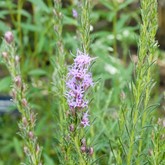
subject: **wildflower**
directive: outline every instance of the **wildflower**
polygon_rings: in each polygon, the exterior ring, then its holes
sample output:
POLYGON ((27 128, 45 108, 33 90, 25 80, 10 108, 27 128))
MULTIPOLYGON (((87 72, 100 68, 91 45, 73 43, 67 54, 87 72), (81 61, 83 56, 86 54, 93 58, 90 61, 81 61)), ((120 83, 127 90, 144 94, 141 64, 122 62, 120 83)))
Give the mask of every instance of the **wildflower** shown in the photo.
MULTIPOLYGON (((86 93, 90 87, 94 85, 92 78, 92 75, 89 70, 91 63, 94 59, 89 56, 89 55, 78 50, 77 49, 77 54, 73 64, 68 70, 69 70, 66 80, 66 97, 68 105, 70 109, 70 115, 72 115, 72 122, 75 122, 69 126, 69 131, 71 132, 75 131, 75 128, 81 128, 78 126, 82 126, 84 128, 88 126, 90 126, 88 111, 88 106, 89 102, 87 98, 86 97, 86 93), (78 118, 78 121, 77 119, 73 118, 78 118)), ((93 148, 87 148, 86 142, 86 138, 82 138, 80 142, 81 143, 80 148, 81 153, 85 153, 90 155, 91 157, 93 153, 93 148)))
POLYGON ((4 36, 5 39, 8 44, 11 44, 13 40, 14 39, 13 34, 11 31, 7 31, 4 36))
POLYGON ((90 147, 89 150, 89 155, 92 156, 94 151, 93 147, 90 147))
POLYGON ((21 77, 20 76, 16 76, 14 80, 16 85, 16 86, 20 88, 21 86, 21 77))
POLYGON ((74 9, 73 8, 72 13, 73 17, 76 18, 78 17, 78 14, 76 10, 74 9))
POLYGON ((89 117, 88 112, 85 112, 82 118, 81 123, 84 127, 89 126, 89 121, 88 117, 88 115, 89 117))
MULTIPOLYGON (((66 95, 68 104, 71 110, 76 109, 81 109, 88 108, 88 100, 85 99, 85 93, 90 86, 93 86, 92 75, 89 71, 89 67, 93 58, 90 57, 86 54, 78 50, 76 58, 74 60, 74 64, 69 68, 69 72, 67 75, 67 79, 66 84, 67 90, 66 95)), ((85 119, 84 121, 86 121, 85 119)))

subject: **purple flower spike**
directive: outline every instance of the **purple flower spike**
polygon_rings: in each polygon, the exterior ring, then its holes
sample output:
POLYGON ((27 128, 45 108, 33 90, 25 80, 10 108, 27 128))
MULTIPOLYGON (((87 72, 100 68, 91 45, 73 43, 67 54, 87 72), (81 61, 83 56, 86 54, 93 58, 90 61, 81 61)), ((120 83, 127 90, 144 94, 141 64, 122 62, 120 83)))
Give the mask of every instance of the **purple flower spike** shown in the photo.
POLYGON ((69 69, 69 71, 67 75, 66 84, 66 88, 67 90, 66 95, 67 101, 71 111, 74 110, 76 114, 77 113, 82 113, 83 115, 81 123, 84 127, 89 126, 89 123, 88 116, 87 112, 83 113, 88 107, 88 105, 89 101, 85 98, 85 94, 89 87, 92 86, 93 86, 92 74, 89 72, 89 68, 91 63, 94 59, 95 58, 92 58, 88 55, 84 53, 79 50, 77 50, 77 54, 75 60, 74 58, 74 63, 69 69))

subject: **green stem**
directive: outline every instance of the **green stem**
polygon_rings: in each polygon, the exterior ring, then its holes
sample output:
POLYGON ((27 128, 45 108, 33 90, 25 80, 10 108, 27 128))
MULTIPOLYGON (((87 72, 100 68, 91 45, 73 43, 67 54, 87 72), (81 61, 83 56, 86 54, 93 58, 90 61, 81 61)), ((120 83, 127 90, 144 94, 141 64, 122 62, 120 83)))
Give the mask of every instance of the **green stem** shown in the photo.
POLYGON ((117 10, 115 10, 115 15, 113 19, 113 30, 114 40, 113 44, 114 54, 117 58, 118 53, 117 52, 117 30, 116 32, 117 24, 116 26, 117 22, 117 10))
POLYGON ((81 20, 80 29, 81 43, 83 51, 83 52, 88 53, 89 53, 90 45, 90 16, 91 0, 84 0, 82 1, 81 14, 81 20))
POLYGON ((24 0, 18 0, 18 4, 17 13, 18 11, 17 16, 17 28, 19 36, 19 41, 21 50, 23 48, 22 43, 22 37, 21 24, 21 13, 24 2, 24 0))
POLYGON ((79 138, 79 134, 75 136, 74 140, 76 149, 78 153, 79 159, 79 165, 87 165, 86 162, 85 162, 81 152, 80 151, 80 147, 79 143, 80 139, 79 138))
POLYGON ((148 120, 146 111, 149 101, 150 97, 150 93, 152 85, 151 80, 151 65, 153 62, 155 52, 156 48, 155 43, 155 38, 157 23, 157 1, 155 0, 141 0, 141 4, 142 8, 141 12, 142 16, 142 23, 139 42, 139 49, 138 58, 139 56, 138 62, 136 68, 136 77, 135 84, 133 88, 134 101, 135 103, 133 110, 133 127, 131 130, 131 136, 129 146, 129 150, 127 158, 127 163, 128 165, 132 163, 132 159, 135 159, 137 165, 141 164, 140 156, 143 152, 143 148, 142 148, 145 143, 147 139, 144 140, 145 136, 144 128, 149 120, 148 120), (136 156, 133 152, 135 145, 134 146, 135 139, 137 135, 136 133, 137 131, 141 131, 137 150, 138 152, 136 156))

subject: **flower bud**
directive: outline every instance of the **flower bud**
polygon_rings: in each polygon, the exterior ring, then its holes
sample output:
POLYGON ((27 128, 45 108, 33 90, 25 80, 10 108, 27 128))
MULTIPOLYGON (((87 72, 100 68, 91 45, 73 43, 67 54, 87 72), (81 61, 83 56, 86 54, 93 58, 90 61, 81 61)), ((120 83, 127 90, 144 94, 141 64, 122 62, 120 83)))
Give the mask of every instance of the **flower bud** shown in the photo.
POLYGON ((70 131, 73 132, 74 132, 74 125, 72 123, 69 127, 70 131))
POLYGON ((30 114, 30 120, 33 125, 35 122, 35 116, 33 112, 30 114))
POLYGON ((37 143, 36 151, 37 155, 40 151, 40 147, 37 143))
POLYGON ((6 61, 8 58, 8 53, 6 52, 2 52, 2 56, 6 61))
POLYGON ((92 156, 94 152, 94 151, 93 147, 90 147, 89 150, 89 155, 92 156))
POLYGON ((32 140, 34 137, 34 135, 32 131, 29 132, 29 136, 32 140))
POLYGON ((75 109, 71 108, 70 112, 71 110, 71 115, 74 116, 75 116, 76 112, 75 113, 75 109))
POLYGON ((12 89, 11 94, 14 100, 15 98, 16 100, 16 90, 14 89, 12 89))
POLYGON ((22 104, 25 108, 27 105, 28 104, 26 99, 24 97, 22 100, 22 104))
POLYGON ((84 137, 81 141, 81 145, 83 146, 86 146, 86 139, 84 137))
POLYGON ((8 44, 11 44, 13 42, 14 36, 13 38, 13 33, 11 31, 7 31, 4 36, 5 40, 8 44))
POLYGON ((82 153, 86 152, 86 147, 85 146, 81 146, 81 152, 84 152, 82 153))
POLYGON ((20 76, 16 76, 14 80, 16 85, 16 86, 20 88, 21 86, 21 77, 20 76))
POLYGON ((27 126, 28 123, 26 117, 23 117, 22 120, 24 126, 27 126))

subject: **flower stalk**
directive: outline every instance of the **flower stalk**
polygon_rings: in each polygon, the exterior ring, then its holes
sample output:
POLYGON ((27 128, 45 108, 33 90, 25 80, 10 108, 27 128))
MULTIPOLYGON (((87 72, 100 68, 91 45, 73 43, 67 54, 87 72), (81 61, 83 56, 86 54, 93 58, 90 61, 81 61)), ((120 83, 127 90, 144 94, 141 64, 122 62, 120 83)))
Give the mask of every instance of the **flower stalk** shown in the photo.
POLYGON ((132 124, 132 128, 130 132, 131 136, 130 135, 130 140, 128 153, 127 160, 127 164, 132 164, 133 157, 135 157, 133 151, 134 149, 137 132, 140 131, 140 135, 138 143, 138 151, 137 149, 138 155, 136 163, 136 164, 140 164, 140 156, 143 152, 144 145, 144 139, 147 135, 145 133, 144 128, 147 124, 149 121, 149 117, 147 120, 147 115, 148 111, 147 111, 149 104, 151 89, 153 88, 154 84, 152 78, 152 71, 155 58, 156 60, 155 54, 157 46, 156 42, 155 41, 155 37, 157 29, 157 1, 155 0, 141 0, 141 7, 142 23, 140 33, 139 45, 138 60, 136 67, 136 75, 135 82, 132 89, 133 91, 134 103, 134 107, 132 111, 132 120, 133 118, 132 124))
POLYGON ((63 96, 65 91, 65 78, 66 72, 65 59, 65 55, 66 55, 63 42, 63 38, 62 34, 63 30, 63 19, 62 8, 62 4, 61 0, 54 0, 54 28, 56 40, 56 55, 54 59, 53 60, 53 64, 54 70, 52 76, 53 83, 52 90, 55 94, 55 95, 58 99, 57 103, 59 108, 58 112, 59 114, 60 128, 61 132, 63 132, 63 125, 65 118, 66 106, 65 99, 63 96))
POLYGON ((41 154, 42 150, 39 145, 37 137, 34 130, 36 121, 36 115, 32 110, 27 97, 27 86, 24 82, 21 76, 20 65, 19 60, 20 62, 20 59, 18 55, 16 55, 16 51, 13 33, 9 31, 10 32, 6 32, 4 37, 3 44, 4 46, 2 54, 3 60, 9 71, 12 79, 12 92, 13 101, 17 107, 22 116, 21 115, 22 118, 18 125, 20 130, 19 134, 22 138, 24 141, 24 152, 28 160, 28 164, 33 165, 42 165, 41 160, 41 154))
POLYGON ((82 45, 82 48, 83 52, 88 54, 89 53, 90 45, 90 16, 91 4, 91 0, 82 0, 84 1, 80 1, 81 10, 80 23, 80 37, 82 45))
POLYGON ((76 56, 74 60, 74 64, 69 68, 68 74, 66 74, 65 59, 65 53, 63 41, 62 36, 62 30, 63 26, 62 19, 62 4, 60 0, 54 0, 55 8, 54 6, 55 22, 55 31, 57 40, 56 41, 56 52, 57 56, 53 76, 53 81, 55 92, 58 96, 59 100, 59 111, 60 123, 61 137, 60 139, 63 158, 64 158, 62 162, 65 163, 72 164, 75 159, 78 164, 89 164, 88 158, 93 155, 93 147, 87 146, 86 142, 82 144, 81 142, 84 137, 84 128, 90 125, 89 119, 88 108, 89 101, 86 97, 88 93, 88 87, 93 86, 92 75, 89 71, 89 67, 94 59, 90 58, 88 54, 90 41, 89 33, 90 29, 89 16, 89 1, 82 1, 81 5, 81 14, 77 13, 77 11, 73 10, 73 15, 76 19, 79 15, 81 19, 80 33, 82 44, 82 50, 84 51, 77 50, 76 56), (66 102, 65 98, 66 96, 67 102, 66 102), (68 106, 65 104, 68 103, 68 106), (64 93, 65 97, 63 97, 64 93))
POLYGON ((78 153, 78 160, 80 164, 88 164, 89 162, 88 157, 92 156, 93 154, 93 148, 87 146, 85 137, 84 136, 85 128, 90 126, 89 117, 89 113, 88 115, 89 110, 88 105, 89 107, 89 101, 87 98, 87 94, 90 87, 94 85, 92 78, 92 74, 89 71, 90 66, 94 58, 92 58, 88 55, 84 53, 79 50, 77 50, 76 59, 75 57, 73 65, 69 68, 69 70, 66 80, 66 97, 69 108, 68 116, 67 121, 69 126, 69 135, 73 141, 73 147, 72 145, 73 150, 77 151, 78 153))
MULTIPOLYGON (((63 31, 63 21, 62 4, 61 0, 54 0, 54 21, 55 41, 56 52, 55 53, 56 56, 52 59, 53 63, 53 68, 54 70, 52 76, 53 83, 52 90, 55 95, 55 100, 53 100, 57 103, 58 107, 57 112, 58 110, 59 125, 58 130, 58 134, 57 138, 60 143, 59 147, 58 144, 57 147, 58 148, 58 146, 61 152, 61 154, 59 157, 59 161, 62 165, 63 164, 69 163, 70 147, 68 147, 68 143, 67 142, 70 138, 66 133, 70 128, 70 131, 74 131, 74 126, 72 125, 70 126, 66 125, 66 116, 67 118, 66 109, 67 106, 64 94, 66 90, 65 83, 66 71, 65 56, 66 54, 64 45, 63 40, 63 35, 62 37, 63 31)), ((56 150, 58 153, 58 149, 56 150)))

